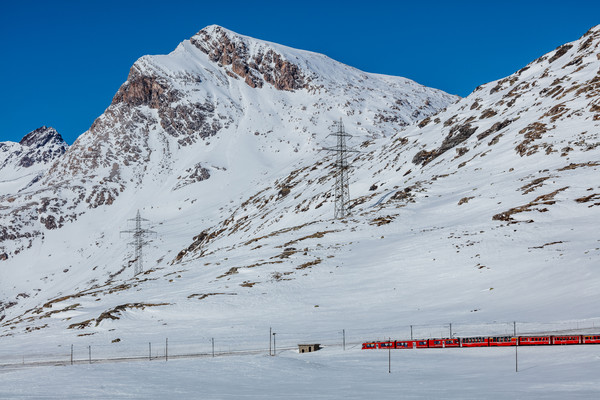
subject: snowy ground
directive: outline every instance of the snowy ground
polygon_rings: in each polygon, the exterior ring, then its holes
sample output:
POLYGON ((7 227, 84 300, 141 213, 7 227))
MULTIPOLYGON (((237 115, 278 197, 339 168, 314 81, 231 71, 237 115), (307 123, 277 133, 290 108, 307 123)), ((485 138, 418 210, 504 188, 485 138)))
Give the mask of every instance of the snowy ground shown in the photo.
POLYGON ((168 397, 180 399, 262 399, 266 398, 355 399, 556 399, 586 399, 599 398, 600 346, 583 346, 518 348, 519 373, 515 371, 515 348, 403 350, 391 351, 391 373, 388 373, 388 352, 384 350, 364 351, 357 348, 352 349, 328 348, 312 354, 299 354, 294 351, 284 351, 275 357, 266 355, 228 356, 166 361, 162 360, 65 366, 29 367, 12 369, 0 368, 0 398, 21 399, 53 399, 76 398, 111 399, 163 399, 168 397))

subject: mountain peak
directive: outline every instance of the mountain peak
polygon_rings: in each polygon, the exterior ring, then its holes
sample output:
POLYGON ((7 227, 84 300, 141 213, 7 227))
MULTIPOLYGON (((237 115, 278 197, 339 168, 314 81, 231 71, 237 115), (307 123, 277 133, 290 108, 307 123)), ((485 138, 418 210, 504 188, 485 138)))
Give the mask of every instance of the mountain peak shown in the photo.
POLYGON ((66 144, 62 137, 54 128, 50 127, 42 126, 27 134, 23 137, 19 143, 24 146, 31 147, 39 148, 44 146, 50 142, 58 144, 66 144))
POLYGON ((203 34, 201 33, 206 34, 214 37, 218 37, 222 35, 233 36, 241 37, 243 35, 240 35, 235 32, 221 26, 219 25, 213 24, 207 26, 199 31, 196 35, 203 34))
POLYGON ((7 194, 13 195, 34 182, 49 169, 52 163, 59 158, 66 152, 68 145, 54 128, 43 126, 24 136, 19 143, 9 142, 0 142, 0 183, 4 183, 0 187, 0 196, 7 194))

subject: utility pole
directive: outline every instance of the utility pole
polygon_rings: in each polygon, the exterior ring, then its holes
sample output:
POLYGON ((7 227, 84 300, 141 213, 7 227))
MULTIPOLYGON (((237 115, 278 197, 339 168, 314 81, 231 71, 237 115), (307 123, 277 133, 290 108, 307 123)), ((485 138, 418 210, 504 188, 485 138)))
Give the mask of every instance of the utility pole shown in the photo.
POLYGON ((276 354, 276 335, 275 337, 276 333, 274 332, 272 333, 273 339, 273 356, 277 355, 276 354))
POLYGON ((270 327, 269 340, 269 355, 272 356, 272 327, 270 327))
POLYGON ((343 334, 343 349, 345 352, 345 346, 346 342, 345 337, 345 330, 344 328, 342 332, 343 334))
POLYGON ((142 228, 142 221, 149 221, 141 216, 138 208, 135 219, 129 219, 129 221, 135 221, 136 226, 134 230, 130 230, 120 231, 123 233, 133 234, 133 241, 128 244, 133 244, 135 253, 134 258, 135 262, 134 271, 134 275, 137 275, 143 272, 143 246, 149 243, 143 239, 149 235, 156 235, 156 232, 151 230, 145 229, 142 228))
POLYGON ((388 341, 388 373, 391 373, 391 338, 389 338, 388 341))
POLYGON ((348 161, 348 152, 359 152, 347 148, 346 139, 353 136, 345 132, 343 123, 341 117, 338 123, 336 122, 337 129, 336 132, 330 135, 337 137, 337 144, 335 148, 325 148, 324 150, 330 151, 336 153, 336 160, 335 164, 336 170, 335 197, 335 202, 334 219, 342 219, 348 217, 350 213, 347 207, 347 204, 350 198, 349 191, 349 186, 348 171, 350 167, 348 161))

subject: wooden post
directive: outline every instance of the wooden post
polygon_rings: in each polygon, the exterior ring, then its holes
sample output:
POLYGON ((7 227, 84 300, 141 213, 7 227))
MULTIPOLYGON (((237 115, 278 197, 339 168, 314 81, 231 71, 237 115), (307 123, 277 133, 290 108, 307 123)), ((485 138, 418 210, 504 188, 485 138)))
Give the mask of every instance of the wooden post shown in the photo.
POLYGON ((149 361, 151 361, 151 342, 149 342, 149 361))
POLYGON ((168 361, 168 338, 166 338, 165 345, 165 361, 168 361))
POLYGON ((91 345, 89 345, 89 364, 90 364, 92 363, 91 358, 91 345))

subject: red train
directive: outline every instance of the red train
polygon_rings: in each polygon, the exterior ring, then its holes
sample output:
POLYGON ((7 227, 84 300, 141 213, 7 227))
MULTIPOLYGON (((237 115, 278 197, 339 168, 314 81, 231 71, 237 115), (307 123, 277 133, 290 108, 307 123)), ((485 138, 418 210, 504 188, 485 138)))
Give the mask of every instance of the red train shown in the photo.
POLYGON ((600 335, 555 335, 551 336, 520 336, 516 337, 510 336, 480 337, 456 338, 426 339, 394 341, 380 341, 366 342, 362 344, 362 349, 403 349, 436 348, 480 347, 517 346, 559 345, 590 344, 600 344, 600 335))

